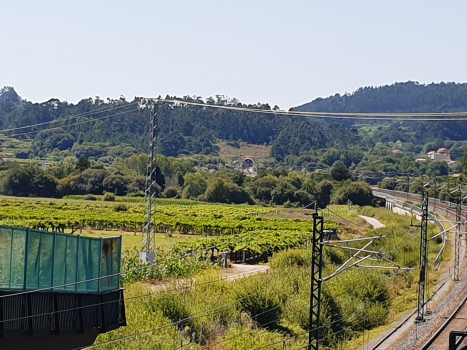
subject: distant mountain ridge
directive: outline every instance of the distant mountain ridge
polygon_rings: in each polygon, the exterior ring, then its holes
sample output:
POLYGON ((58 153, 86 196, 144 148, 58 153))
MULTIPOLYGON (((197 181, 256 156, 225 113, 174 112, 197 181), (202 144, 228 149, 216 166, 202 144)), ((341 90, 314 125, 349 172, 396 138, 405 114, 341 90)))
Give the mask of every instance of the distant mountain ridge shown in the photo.
POLYGON ((430 113, 441 112, 452 112, 467 111, 467 83, 444 83, 420 84, 417 82, 410 81, 399 83, 377 87, 366 87, 360 88, 352 93, 342 95, 338 94, 325 98, 318 98, 312 101, 296 107, 291 110, 304 111, 327 112, 339 112, 343 113, 350 112, 385 113, 408 112, 430 113))

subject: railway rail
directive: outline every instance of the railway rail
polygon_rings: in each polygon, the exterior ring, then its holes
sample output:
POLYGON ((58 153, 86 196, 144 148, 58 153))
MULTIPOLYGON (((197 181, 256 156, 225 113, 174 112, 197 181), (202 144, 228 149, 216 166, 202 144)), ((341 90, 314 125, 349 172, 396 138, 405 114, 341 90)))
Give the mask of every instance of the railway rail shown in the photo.
MULTIPOLYGON (((417 348, 423 350, 429 350, 448 349, 449 339, 449 332, 462 330, 467 332, 467 296, 465 296, 449 315, 445 316, 445 321, 431 334, 430 338, 417 348)), ((376 197, 379 194, 384 194, 384 197, 389 198, 393 200, 402 207, 408 201, 415 203, 421 203, 422 195, 392 190, 380 189, 373 188, 376 197)), ((429 207, 430 211, 440 214, 450 220, 456 220, 456 204, 446 201, 442 201, 433 198, 429 198, 429 207)), ((400 328, 409 323, 413 317, 413 313, 408 316, 394 329, 386 335, 370 348, 371 350, 388 349, 393 349, 393 346, 387 344, 388 340, 398 332, 400 328)), ((467 207, 462 205, 461 220, 464 224, 467 220, 467 207)), ((463 342, 463 338, 456 340, 456 348, 463 342)), ((397 344, 395 348, 400 348, 397 344)))
MULTIPOLYGON (((452 202, 447 201, 443 201, 429 197, 429 209, 450 219, 455 220, 456 216, 456 204, 452 202)), ((421 203, 422 196, 418 194, 409 193, 400 191, 384 189, 378 189, 373 190, 396 198, 401 202, 405 202, 409 201, 415 203, 421 203)), ((462 209, 461 220, 463 222, 467 221, 467 206, 462 205, 462 209)))
MULTIPOLYGON (((449 331, 467 330, 467 297, 465 297, 462 302, 452 313, 446 320, 443 324, 422 346, 419 350, 433 350, 448 349, 446 347, 449 343, 449 331)), ((463 339, 459 339, 456 345, 460 345, 463 339)))

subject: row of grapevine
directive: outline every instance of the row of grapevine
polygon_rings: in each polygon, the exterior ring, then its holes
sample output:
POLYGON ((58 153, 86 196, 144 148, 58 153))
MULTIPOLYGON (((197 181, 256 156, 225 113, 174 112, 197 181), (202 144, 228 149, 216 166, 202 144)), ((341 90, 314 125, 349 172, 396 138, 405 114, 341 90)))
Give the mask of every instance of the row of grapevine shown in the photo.
POLYGON ((209 250, 209 248, 215 246, 217 251, 228 251, 230 252, 247 251, 258 254, 270 253, 293 247, 297 247, 306 243, 312 239, 312 228, 308 231, 276 230, 260 230, 245 232, 237 235, 223 236, 213 238, 199 239, 187 242, 180 242, 176 244, 176 248, 183 252, 188 250, 197 251, 209 250))
MULTIPOLYGON (((4 199, 0 200, 0 222, 5 225, 36 228, 45 230, 49 229, 62 232, 79 227, 89 227, 95 229, 109 229, 129 231, 140 231, 144 224, 143 205, 139 204, 127 205, 126 211, 115 212, 115 203, 87 203, 74 201, 59 201, 4 199)), ((198 205, 158 205, 155 218, 157 232, 178 232, 188 234, 201 234, 207 236, 215 236, 239 234, 245 232, 263 230, 289 230, 310 231, 310 222, 306 220, 286 219, 272 215, 273 209, 257 207, 200 204, 198 205)))

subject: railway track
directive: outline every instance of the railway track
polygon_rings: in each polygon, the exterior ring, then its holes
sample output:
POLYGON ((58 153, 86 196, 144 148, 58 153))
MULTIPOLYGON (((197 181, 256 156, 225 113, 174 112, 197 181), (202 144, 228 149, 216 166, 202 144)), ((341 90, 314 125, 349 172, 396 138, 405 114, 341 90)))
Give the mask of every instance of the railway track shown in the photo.
MULTIPOLYGON (((446 320, 443 324, 430 338, 419 350, 436 350, 447 349, 449 342, 449 332, 452 331, 467 330, 467 296, 462 302, 446 320)), ((462 342, 461 338, 458 343, 462 342)))
MULTIPOLYGON (((413 317, 417 312, 417 310, 414 310, 399 323, 399 325, 388 333, 381 339, 375 344, 370 347, 369 350, 374 350, 385 349, 389 347, 385 343, 397 332, 409 322, 410 322, 413 317)), ((443 282, 427 302, 431 301, 434 296, 438 293, 445 284, 445 282, 443 282)))
MULTIPOLYGON (((467 331, 467 297, 465 297, 454 310, 429 338, 419 349, 424 350, 433 350, 448 349, 450 331, 467 331)), ((445 202, 431 198, 429 198, 429 210, 437 213, 451 220, 456 220, 456 204, 449 202, 445 202)), ((387 344, 390 339, 403 327, 412 321, 414 313, 412 313, 403 320, 399 325, 370 348, 373 350, 392 349, 392 346, 387 344)), ((395 198, 401 203, 408 201, 412 202, 416 204, 421 204, 421 196, 420 195, 391 190, 375 189, 376 191, 395 198)), ((467 207, 462 206, 461 221, 463 222, 467 221, 467 207)), ((459 346, 463 339, 459 339, 456 344, 459 346)))
MULTIPOLYGON (((456 204, 451 202, 443 201, 429 197, 429 210, 437 213, 446 217, 451 220, 455 220, 456 216, 456 204)), ((396 198, 402 201, 408 201, 412 202, 416 204, 421 204, 421 195, 392 190, 382 189, 377 189, 376 191, 396 198)), ((467 221, 467 206, 462 206, 461 220, 464 222, 467 221)))

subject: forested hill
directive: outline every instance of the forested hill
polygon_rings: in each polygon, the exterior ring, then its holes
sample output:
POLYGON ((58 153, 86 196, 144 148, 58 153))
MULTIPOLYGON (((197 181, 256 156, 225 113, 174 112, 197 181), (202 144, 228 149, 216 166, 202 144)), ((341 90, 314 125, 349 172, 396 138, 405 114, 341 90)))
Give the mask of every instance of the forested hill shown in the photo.
MULTIPOLYGON (((341 95, 337 94, 326 98, 319 98, 292 109, 301 111, 339 112, 343 113, 348 112, 386 113, 411 112, 415 113, 456 112, 467 111, 467 84, 448 83, 430 84, 426 85, 408 81, 410 82, 400 83, 378 87, 368 87, 360 88, 353 93, 341 95)), ((467 122, 449 122, 432 121, 428 122, 403 122, 385 123, 386 127, 380 135, 373 134, 373 141, 392 142, 399 140, 406 142, 411 142, 417 145, 425 145, 433 140, 437 140, 436 144, 441 145, 443 140, 463 141, 467 139, 467 122)), ((369 123, 365 121, 338 120, 342 124, 348 127, 356 126, 369 123)), ((371 124, 385 124, 379 121, 375 121, 371 124)))
POLYGON ((392 85, 387 85, 379 87, 363 87, 350 94, 346 94, 342 95, 338 94, 325 98, 318 98, 310 102, 292 109, 302 111, 343 112, 357 112, 380 113, 405 112, 425 112, 429 113, 440 112, 452 112, 467 111, 467 84, 448 83, 430 84, 427 85, 409 81, 404 83, 396 83, 392 85))
MULTIPOLYGON (((228 105, 266 110, 273 109, 267 104, 246 105, 235 99, 228 99, 220 95, 215 98, 182 97, 178 100, 203 103, 207 107, 161 104, 157 110, 157 132, 158 152, 167 156, 192 155, 197 154, 218 155, 218 140, 237 141, 272 146, 271 156, 280 162, 285 161, 297 165, 293 157, 305 157, 308 163, 315 162, 316 155, 313 151, 334 149, 341 153, 353 148, 370 149, 383 142, 390 149, 393 142, 401 141, 414 153, 445 147, 452 148, 454 143, 467 140, 466 122, 399 122, 383 124, 376 122, 369 126, 356 122, 335 120, 331 122, 310 119, 210 108, 209 105, 228 105)), ((114 99, 88 98, 74 104, 54 99, 41 103, 32 103, 20 97, 11 86, 0 89, 0 132, 12 128, 22 128, 3 133, 7 136, 27 141, 28 149, 16 153, 17 158, 48 157, 62 158, 67 155, 91 157, 104 161, 120 157, 124 158, 136 153, 146 152, 148 143, 148 124, 154 101, 139 97, 130 102, 124 98, 114 99), (34 127, 26 127, 33 124, 41 124, 34 127)), ((375 88, 361 88, 353 93, 315 100, 295 109, 303 111, 357 112, 440 112, 467 111, 467 84, 435 84, 425 85, 410 82, 375 88)), ((456 153, 460 153, 463 144, 458 144, 456 153)))
MULTIPOLYGON (((22 157, 38 156, 44 157, 53 152, 69 151, 76 156, 93 157, 97 159, 108 156, 118 156, 125 157, 138 152, 145 152, 148 144, 148 123, 154 102, 141 97, 129 102, 124 98, 103 100, 97 97, 82 100, 77 105, 54 99, 41 103, 32 103, 20 98, 12 87, 0 88, 0 131, 12 128, 20 128, 34 124, 43 124, 36 127, 17 130, 13 132, 6 132, 5 135, 33 141, 27 154, 21 154, 22 157)), ((342 126, 311 121, 298 120, 290 117, 280 117, 272 115, 181 105, 161 104, 157 110, 158 152, 168 156, 176 156, 185 154, 217 154, 215 143, 219 140, 242 141, 254 144, 265 144, 273 146, 273 155, 280 159, 290 154, 299 155, 303 150, 321 149, 332 147, 346 147, 355 142, 357 133, 342 126)), ((202 102, 207 105, 218 104, 254 108, 260 110, 272 109, 268 104, 245 105, 234 99, 229 99, 219 96, 209 98, 204 102, 200 99, 187 96, 179 100, 202 102)))

